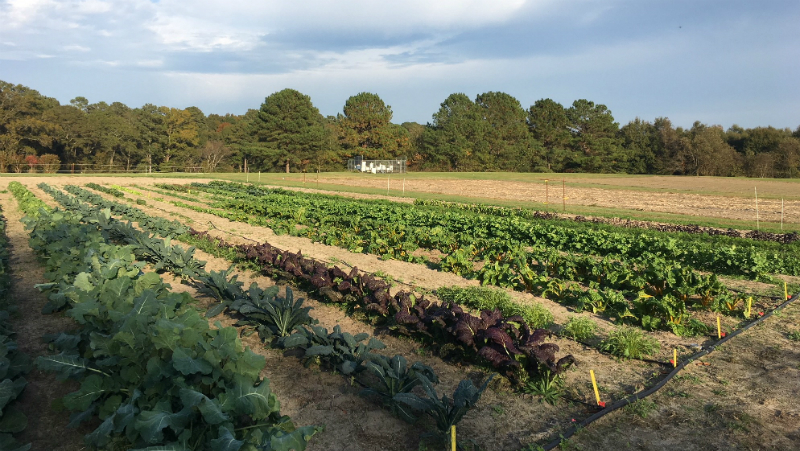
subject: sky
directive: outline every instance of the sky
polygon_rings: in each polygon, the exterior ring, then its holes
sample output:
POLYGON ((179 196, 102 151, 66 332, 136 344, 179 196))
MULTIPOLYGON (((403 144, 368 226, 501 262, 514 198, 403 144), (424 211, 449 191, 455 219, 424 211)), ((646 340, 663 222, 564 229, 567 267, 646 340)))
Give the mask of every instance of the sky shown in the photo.
POLYGON ((800 5, 799 0, 409 0, 405 1, 373 0, 0 0, 0 80, 25 85, 64 103, 80 95, 92 102, 120 102, 136 108, 147 103, 182 108, 197 106, 206 114, 240 114, 260 106, 267 95, 289 87, 308 95, 323 115, 340 114, 347 98, 360 92, 375 92, 393 109, 395 123, 410 121, 426 124, 449 94, 461 92, 472 98, 487 91, 503 91, 517 98, 526 110, 538 99, 550 98, 568 107, 578 98, 606 105, 621 126, 637 117, 648 121, 667 116, 675 126, 690 127, 695 121, 725 126, 796 128, 800 125, 800 5))

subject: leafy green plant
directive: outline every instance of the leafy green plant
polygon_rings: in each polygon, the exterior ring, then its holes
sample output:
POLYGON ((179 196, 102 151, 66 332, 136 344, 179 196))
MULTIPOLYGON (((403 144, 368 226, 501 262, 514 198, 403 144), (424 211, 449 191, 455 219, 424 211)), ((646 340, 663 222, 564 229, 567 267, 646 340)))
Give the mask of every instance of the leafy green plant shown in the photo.
POLYGON ((267 340, 274 336, 285 337, 304 325, 314 324, 316 321, 309 316, 310 307, 303 307, 303 298, 299 298, 295 301, 292 289, 286 286, 286 295, 282 297, 278 296, 278 287, 274 286, 262 291, 254 282, 249 289, 246 297, 239 299, 232 304, 231 308, 246 316, 237 324, 252 326, 256 328, 261 338, 267 340))
POLYGON ((426 396, 424 398, 412 393, 399 393, 395 396, 395 400, 429 416, 434 420, 437 431, 433 435, 438 441, 445 442, 449 436, 451 427, 459 423, 469 410, 476 405, 484 391, 495 375, 491 374, 479 387, 475 387, 471 380, 467 379, 461 381, 453 394, 452 400, 445 394, 439 398, 431 381, 419 374, 419 379, 426 396))
POLYGON ((526 393, 539 396, 541 402, 545 402, 552 405, 556 405, 563 395, 563 380, 560 376, 551 374, 549 371, 545 371, 543 374, 527 382, 522 391, 526 393))
POLYGON ((365 362, 366 369, 376 378, 378 383, 372 387, 362 390, 361 395, 376 395, 381 398, 385 405, 389 407, 395 415, 408 422, 414 422, 417 418, 412 409, 396 400, 395 396, 400 393, 408 393, 421 383, 419 375, 423 376, 433 383, 439 383, 438 378, 432 368, 419 362, 409 366, 407 361, 401 354, 390 358, 378 354, 371 361, 365 362))
POLYGON ((210 326, 192 305, 193 301, 186 293, 172 293, 155 273, 141 273, 139 264, 133 263, 132 247, 109 244, 105 228, 98 228, 97 223, 82 223, 79 215, 39 210, 39 216, 23 218, 31 231, 31 247, 42 256, 46 266, 45 276, 52 281, 39 287, 52 299, 61 299, 68 308, 66 314, 80 326, 75 332, 52 335, 49 340, 56 353, 37 358, 39 369, 56 372, 61 379, 75 379, 81 386, 62 400, 63 405, 74 412, 71 425, 75 426, 93 418, 96 429, 86 437, 88 445, 99 448, 152 449, 198 449, 218 450, 264 448, 278 450, 303 450, 309 438, 320 430, 314 427, 295 428, 289 418, 279 415, 279 405, 266 380, 259 378, 264 359, 243 347, 235 329, 210 326))
POLYGON ((800 330, 796 330, 798 331, 791 331, 787 333, 787 336, 790 340, 795 341, 800 341, 800 330))
POLYGON ((568 321, 561 332, 563 336, 571 338, 578 341, 585 341, 594 337, 597 329, 597 325, 591 318, 577 316, 573 316, 568 321))
POLYGON ((645 357, 654 355, 660 347, 658 341, 653 338, 646 336, 642 330, 636 328, 625 326, 614 329, 609 335, 608 338, 601 343, 601 349, 610 353, 615 356, 627 359, 639 359, 645 357))
POLYGON ((287 349, 297 348, 303 351, 304 364, 308 366, 315 361, 320 361, 320 363, 345 375, 350 375, 362 371, 366 368, 364 362, 372 361, 376 358, 373 351, 386 348, 384 343, 366 333, 361 333, 354 336, 346 332, 342 332, 340 326, 334 326, 333 332, 329 333, 325 328, 313 325, 309 328, 303 327, 293 334, 279 339, 278 344, 287 349))

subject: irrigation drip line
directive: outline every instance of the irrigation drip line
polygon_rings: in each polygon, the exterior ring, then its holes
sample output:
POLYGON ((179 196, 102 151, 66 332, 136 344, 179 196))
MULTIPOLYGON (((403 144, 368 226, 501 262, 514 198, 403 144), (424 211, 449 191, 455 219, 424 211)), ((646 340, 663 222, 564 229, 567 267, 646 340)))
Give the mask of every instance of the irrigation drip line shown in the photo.
POLYGON ((666 377, 650 388, 634 394, 615 403, 592 415, 581 422, 571 427, 565 432, 559 435, 559 438, 552 441, 545 445, 543 449, 547 451, 551 450, 559 446, 562 441, 572 436, 578 431, 608 414, 627 405, 647 397, 658 391, 660 389, 683 369, 692 362, 711 353, 718 347, 747 330, 761 323, 778 311, 783 309, 800 298, 800 293, 794 296, 763 316, 758 318, 740 329, 734 331, 715 343, 691 356, 674 368, 666 377))

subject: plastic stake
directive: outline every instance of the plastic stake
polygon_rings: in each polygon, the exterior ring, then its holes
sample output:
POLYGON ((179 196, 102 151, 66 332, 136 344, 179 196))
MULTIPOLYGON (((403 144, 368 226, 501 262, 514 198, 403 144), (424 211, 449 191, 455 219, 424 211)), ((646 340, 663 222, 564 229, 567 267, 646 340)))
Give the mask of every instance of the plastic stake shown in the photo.
POLYGON ((720 319, 719 315, 717 315, 717 323, 718 335, 718 339, 720 339, 722 338, 721 334, 721 330, 720 319))
POLYGON ((748 297, 747 302, 746 318, 750 319, 749 318, 751 313, 752 297, 748 297))
POLYGON ((457 446, 456 445, 456 426, 452 424, 451 429, 451 449, 452 451, 456 451, 457 446))
POLYGON ((785 299, 790 299, 789 294, 788 296, 788 291, 787 284, 788 283, 784 282, 784 289, 785 299))
POLYGON ((673 349, 673 367, 677 367, 677 349, 673 349))
POLYGON ((590 370, 590 374, 596 398, 597 403, 599 406, 601 402, 598 387, 596 381, 595 375, 593 370, 590 370))

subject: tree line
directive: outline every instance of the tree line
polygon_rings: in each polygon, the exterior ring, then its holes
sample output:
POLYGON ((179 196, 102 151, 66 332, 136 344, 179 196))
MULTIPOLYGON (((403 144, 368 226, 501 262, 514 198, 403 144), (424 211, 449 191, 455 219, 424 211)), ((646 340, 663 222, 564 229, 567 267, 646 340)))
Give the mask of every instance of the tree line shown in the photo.
POLYGON ((92 103, 80 96, 64 105, 27 87, 0 81, 0 172, 78 170, 173 171, 291 171, 342 170, 351 156, 362 155, 367 159, 405 159, 414 170, 457 171, 577 172, 771 177, 797 177, 800 173, 800 126, 796 130, 761 127, 746 129, 735 125, 725 130, 720 126, 695 122, 691 128, 674 127, 668 118, 657 118, 651 122, 637 118, 621 127, 607 107, 582 98, 567 107, 550 99, 538 100, 526 110, 516 98, 500 91, 479 94, 473 100, 461 92, 447 96, 428 124, 392 122, 393 111, 377 94, 362 92, 347 99, 340 114, 324 117, 308 96, 289 88, 269 95, 258 109, 251 109, 242 115, 204 114, 197 106, 183 109, 149 104, 133 109, 121 103, 92 103))

